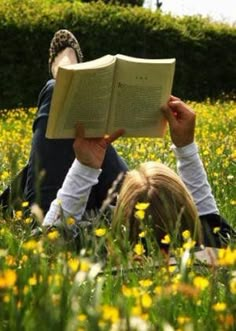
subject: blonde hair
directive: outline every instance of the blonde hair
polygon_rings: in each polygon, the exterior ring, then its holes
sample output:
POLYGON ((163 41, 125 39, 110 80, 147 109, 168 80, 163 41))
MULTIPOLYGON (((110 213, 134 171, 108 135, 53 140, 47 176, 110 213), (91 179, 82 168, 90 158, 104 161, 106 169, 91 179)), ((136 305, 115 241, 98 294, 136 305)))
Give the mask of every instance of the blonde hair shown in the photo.
POLYGON ((201 229, 200 222, 198 217, 197 210, 191 195, 180 177, 168 167, 158 162, 147 162, 140 165, 138 169, 130 171, 126 174, 117 202, 112 223, 112 227, 116 231, 120 229, 124 224, 129 232, 129 239, 133 242, 137 242, 140 231, 140 222, 135 215, 135 207, 139 201, 149 203, 145 216, 150 219, 152 230, 157 241, 159 243, 166 234, 172 234, 176 231, 181 239, 181 233, 186 230, 189 230, 192 237, 199 243, 201 242, 201 229))

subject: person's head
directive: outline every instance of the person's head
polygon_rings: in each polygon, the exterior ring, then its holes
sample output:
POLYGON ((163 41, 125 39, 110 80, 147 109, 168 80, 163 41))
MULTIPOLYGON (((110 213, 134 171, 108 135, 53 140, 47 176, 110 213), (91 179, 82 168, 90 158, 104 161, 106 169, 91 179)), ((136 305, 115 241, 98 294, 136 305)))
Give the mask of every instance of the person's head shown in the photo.
POLYGON ((158 162, 148 162, 140 165, 138 169, 130 171, 126 174, 118 198, 114 214, 112 226, 115 232, 125 225, 128 231, 131 242, 136 242, 141 231, 140 222, 135 215, 137 203, 143 202, 149 204, 145 212, 145 218, 148 222, 158 243, 160 243, 166 234, 172 235, 177 232, 181 241, 181 233, 186 230, 190 231, 192 237, 199 243, 201 242, 201 227, 196 208, 192 198, 186 187, 178 175, 168 167, 158 162))

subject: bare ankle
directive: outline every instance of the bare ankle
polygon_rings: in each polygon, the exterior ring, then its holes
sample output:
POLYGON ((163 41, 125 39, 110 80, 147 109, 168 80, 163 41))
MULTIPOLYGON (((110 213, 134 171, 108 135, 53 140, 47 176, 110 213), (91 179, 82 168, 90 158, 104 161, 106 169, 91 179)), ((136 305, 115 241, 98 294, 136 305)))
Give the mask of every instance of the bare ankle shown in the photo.
POLYGON ((52 65, 52 69, 51 69, 53 77, 54 78, 56 78, 59 66, 65 65, 74 64, 78 62, 77 59, 75 52, 71 47, 68 47, 63 50, 56 56, 52 65))

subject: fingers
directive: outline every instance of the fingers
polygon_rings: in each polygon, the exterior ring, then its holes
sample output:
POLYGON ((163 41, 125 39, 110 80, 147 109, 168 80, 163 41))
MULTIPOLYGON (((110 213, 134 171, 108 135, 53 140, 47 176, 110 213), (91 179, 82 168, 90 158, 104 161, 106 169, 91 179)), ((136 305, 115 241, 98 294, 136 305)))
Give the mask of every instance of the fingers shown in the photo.
MULTIPOLYGON (((98 138, 99 137, 93 138, 87 138, 88 139, 104 140, 106 144, 110 144, 111 143, 120 137, 125 133, 125 130, 123 129, 118 129, 118 130, 114 132, 110 135, 104 137, 98 138)), ((85 129, 83 125, 79 122, 76 124, 75 133, 75 138, 85 138, 85 129)))
POLYGON ((173 97, 175 98, 173 99, 170 98, 170 100, 162 109, 163 112, 166 118, 169 122, 177 120, 178 118, 187 117, 195 115, 195 112, 191 109, 182 101, 178 98, 173 97))
POLYGON ((116 131, 110 135, 104 138, 107 144, 109 144, 113 142, 120 137, 125 133, 125 130, 124 129, 120 129, 116 131))
POLYGON ((175 96, 171 95, 169 99, 169 101, 178 101, 179 100, 180 102, 181 99, 175 96))
POLYGON ((169 101, 168 106, 172 109, 170 110, 180 112, 186 107, 185 105, 180 99, 176 100, 173 100, 169 101))
POLYGON ((175 96, 171 95, 166 105, 162 107, 162 111, 164 115, 169 123, 172 123, 176 121, 177 114, 180 110, 181 104, 183 104, 180 98, 179 98, 175 96))
POLYGON ((177 113, 177 115, 180 114, 194 114, 194 111, 190 108, 182 101, 179 99, 180 100, 170 101, 168 104, 169 106, 172 110, 173 111, 177 113))
POLYGON ((162 112, 167 120, 170 124, 176 121, 176 115, 173 111, 169 106, 169 104, 164 106, 163 106, 161 110, 162 110, 162 112))

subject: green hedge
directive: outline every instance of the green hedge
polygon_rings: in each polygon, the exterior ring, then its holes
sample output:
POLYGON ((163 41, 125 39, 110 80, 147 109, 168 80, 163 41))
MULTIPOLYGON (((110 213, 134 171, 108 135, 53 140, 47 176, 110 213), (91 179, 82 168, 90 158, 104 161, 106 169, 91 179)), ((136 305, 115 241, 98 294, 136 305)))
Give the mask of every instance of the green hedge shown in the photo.
POLYGON ((207 97, 216 98, 223 93, 230 94, 235 89, 236 66, 236 28, 222 24, 214 23, 200 17, 175 18, 158 12, 152 13, 148 10, 138 7, 124 7, 100 3, 60 2, 56 4, 39 0, 1 0, 0 7, 0 73, 1 77, 0 84, 0 109, 18 106, 36 105, 38 92, 48 77, 47 65, 49 43, 55 31, 60 28, 70 29, 79 39, 85 56, 85 60, 93 59, 108 53, 112 54, 121 53, 134 56, 151 58, 176 57, 177 65, 173 92, 184 99, 201 100, 207 97))

